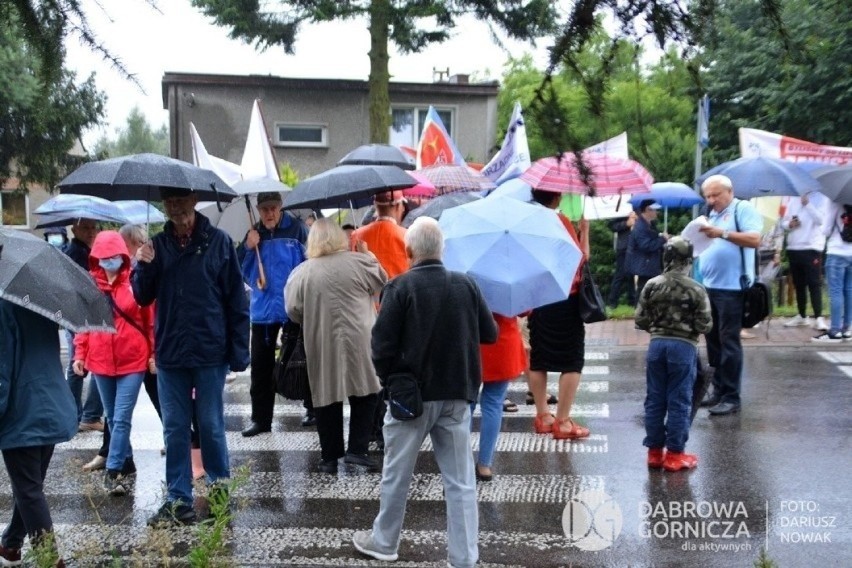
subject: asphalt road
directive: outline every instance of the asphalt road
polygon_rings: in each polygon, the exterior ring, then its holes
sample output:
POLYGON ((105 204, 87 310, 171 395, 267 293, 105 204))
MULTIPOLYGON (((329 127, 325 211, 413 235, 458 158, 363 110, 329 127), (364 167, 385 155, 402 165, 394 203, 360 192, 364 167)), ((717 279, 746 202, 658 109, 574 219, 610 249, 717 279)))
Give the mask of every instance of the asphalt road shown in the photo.
MULTIPOLYGON (((506 414, 494 466, 495 481, 479 484, 481 566, 753 566, 762 549, 780 567, 852 566, 852 453, 850 447, 852 392, 852 353, 842 347, 750 348, 747 354, 742 413, 710 419, 703 410, 694 422, 688 447, 701 459, 695 471, 672 473, 647 470, 643 446, 644 350, 590 344, 575 416, 591 428, 593 436, 582 442, 563 442, 532 433, 533 407, 524 405, 525 384, 514 382, 509 394, 521 407, 517 414, 506 414)), ((244 373, 226 387, 226 423, 233 467, 249 472, 246 485, 237 491, 226 554, 218 558, 225 566, 382 566, 388 564, 361 557, 351 546, 352 532, 369 528, 378 508, 379 475, 343 465, 337 477, 314 472, 320 454, 315 430, 300 427, 301 405, 278 400, 273 433, 245 440, 239 433, 249 419, 248 376, 244 373)), ((159 422, 143 390, 135 414, 132 440, 138 472, 132 495, 108 497, 101 488, 101 474, 80 471, 101 444, 99 433, 83 433, 56 448, 46 487, 61 545, 70 566, 175 566, 198 541, 194 527, 152 532, 144 521, 160 505, 163 493, 164 463, 159 422)), ((411 489, 398 566, 446 566, 445 519, 440 475, 426 444, 421 454, 411 489)), ((10 518, 11 491, 4 469, 0 474, 0 522, 10 518)), ((204 499, 197 498, 196 509, 204 511, 204 499)))

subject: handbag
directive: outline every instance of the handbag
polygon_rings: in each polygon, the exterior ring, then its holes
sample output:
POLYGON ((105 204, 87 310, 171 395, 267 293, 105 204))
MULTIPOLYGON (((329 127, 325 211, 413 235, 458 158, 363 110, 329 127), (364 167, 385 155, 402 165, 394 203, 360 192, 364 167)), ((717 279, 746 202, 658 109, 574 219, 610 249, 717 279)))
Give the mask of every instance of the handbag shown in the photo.
POLYGON ((273 378, 277 394, 291 400, 304 400, 310 396, 310 390, 303 336, 301 325, 291 322, 287 322, 282 329, 282 345, 279 351, 273 370, 273 378))
MULTIPOLYGON (((750 286, 747 275, 743 248, 739 247, 741 258, 741 270, 740 283, 743 293, 743 304, 742 319, 741 323, 743 328, 751 328, 759 323, 771 315, 772 309, 771 289, 767 284, 757 279, 750 286)), ((736 231, 740 232, 737 216, 738 202, 734 212, 734 218, 736 231)))
POLYGON ((593 323, 605 321, 607 318, 605 304, 599 288, 594 282, 588 262, 583 262, 582 277, 578 296, 579 310, 580 316, 584 323, 593 323))

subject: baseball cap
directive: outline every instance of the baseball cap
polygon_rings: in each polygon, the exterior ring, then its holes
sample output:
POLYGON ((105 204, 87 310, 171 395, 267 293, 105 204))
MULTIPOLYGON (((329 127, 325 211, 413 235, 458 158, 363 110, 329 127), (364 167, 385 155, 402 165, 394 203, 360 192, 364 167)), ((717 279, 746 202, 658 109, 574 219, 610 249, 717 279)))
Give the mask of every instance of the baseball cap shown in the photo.
POLYGON ((662 206, 654 201, 655 200, 647 199, 640 202, 639 208, 640 212, 644 211, 648 208, 655 210, 658 210, 662 208, 662 206))
POLYGON ((374 203, 382 205, 396 204, 404 201, 404 195, 402 190, 396 190, 392 191, 388 191, 377 193, 374 197, 374 203))
POLYGON ((276 192, 262 192, 257 195, 257 205, 259 206, 262 204, 269 202, 273 202, 282 203, 282 199, 280 193, 276 192))

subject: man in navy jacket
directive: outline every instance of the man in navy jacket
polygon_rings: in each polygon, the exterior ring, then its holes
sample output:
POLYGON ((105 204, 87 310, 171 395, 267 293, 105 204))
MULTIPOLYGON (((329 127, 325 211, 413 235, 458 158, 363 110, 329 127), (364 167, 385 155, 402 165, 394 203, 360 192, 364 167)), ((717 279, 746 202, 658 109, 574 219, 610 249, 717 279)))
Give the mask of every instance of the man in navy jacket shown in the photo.
POLYGON ((669 235, 659 233, 654 224, 661 206, 652 200, 643 200, 639 207, 639 214, 629 237, 626 261, 626 269, 629 274, 638 276, 636 291, 638 297, 647 281, 662 273, 662 252, 669 235))

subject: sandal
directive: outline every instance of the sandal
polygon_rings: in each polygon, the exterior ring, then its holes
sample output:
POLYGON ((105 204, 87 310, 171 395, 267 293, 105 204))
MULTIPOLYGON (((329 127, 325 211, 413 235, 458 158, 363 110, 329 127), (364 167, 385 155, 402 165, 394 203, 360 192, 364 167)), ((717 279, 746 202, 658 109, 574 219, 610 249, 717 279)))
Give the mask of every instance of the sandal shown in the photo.
POLYGON ((552 426, 552 432, 554 439, 566 439, 573 440, 588 437, 590 433, 589 429, 578 425, 569 418, 564 419, 556 419, 552 426))
POLYGON ((555 416, 551 413, 548 412, 537 415, 534 420, 534 429, 536 433, 543 434, 551 433, 555 422, 555 416), (554 419, 546 424, 544 421, 544 419, 549 417, 554 419))
POLYGON ((518 405, 509 399, 508 398, 503 401, 503 412, 513 413, 519 411, 518 405))
MULTIPOLYGON (((525 405, 531 405, 535 404, 533 393, 530 391, 528 391, 526 396, 525 405)), ((554 405, 558 403, 558 400, 556 396, 551 394, 549 395, 547 400, 547 404, 554 405)))

